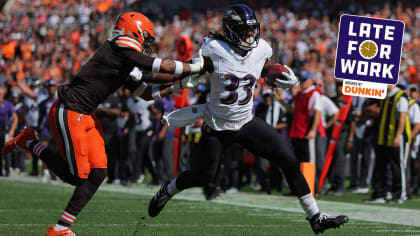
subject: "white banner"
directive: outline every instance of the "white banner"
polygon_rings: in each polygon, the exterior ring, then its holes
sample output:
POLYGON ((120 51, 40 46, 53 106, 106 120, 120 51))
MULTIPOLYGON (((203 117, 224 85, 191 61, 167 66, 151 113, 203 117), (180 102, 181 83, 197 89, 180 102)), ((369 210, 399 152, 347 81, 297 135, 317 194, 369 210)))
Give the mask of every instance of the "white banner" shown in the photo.
POLYGON ((386 98, 387 88, 387 84, 379 83, 368 82, 352 80, 343 80, 343 85, 342 90, 343 94, 348 95, 364 97, 381 99, 385 99, 386 98))

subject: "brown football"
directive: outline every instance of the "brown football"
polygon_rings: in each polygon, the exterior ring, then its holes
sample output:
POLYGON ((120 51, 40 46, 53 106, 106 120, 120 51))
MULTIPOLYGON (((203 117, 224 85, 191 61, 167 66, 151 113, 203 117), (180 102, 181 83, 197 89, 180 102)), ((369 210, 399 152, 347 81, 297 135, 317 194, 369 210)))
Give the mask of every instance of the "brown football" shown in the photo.
POLYGON ((287 69, 283 65, 279 64, 273 64, 268 71, 265 77, 265 80, 267 84, 273 87, 276 87, 274 82, 276 78, 284 80, 286 80, 286 79, 282 73, 283 72, 289 73, 287 69))

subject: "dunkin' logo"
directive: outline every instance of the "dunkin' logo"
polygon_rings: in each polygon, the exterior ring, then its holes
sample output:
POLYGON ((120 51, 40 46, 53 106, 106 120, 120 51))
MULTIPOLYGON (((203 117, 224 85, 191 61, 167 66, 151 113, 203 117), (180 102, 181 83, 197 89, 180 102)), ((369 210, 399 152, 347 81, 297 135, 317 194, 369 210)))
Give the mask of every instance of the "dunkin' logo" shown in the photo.
POLYGON ((334 74, 337 79, 350 80, 356 80, 361 82, 351 89, 343 85, 343 93, 350 95, 364 94, 370 97, 384 97, 382 93, 386 93, 386 85, 398 83, 404 25, 402 21, 356 16, 343 14, 340 19, 340 25, 337 46, 334 74), (372 82, 377 84, 371 84, 369 88, 365 82, 372 82), (372 96, 372 91, 378 91, 378 93, 374 92, 372 96), (357 94, 352 92, 357 90, 357 94))
POLYGON ((343 84, 342 93, 348 95, 365 97, 382 99, 386 98, 387 85, 383 84, 368 82, 361 82, 349 80, 344 80, 343 84))

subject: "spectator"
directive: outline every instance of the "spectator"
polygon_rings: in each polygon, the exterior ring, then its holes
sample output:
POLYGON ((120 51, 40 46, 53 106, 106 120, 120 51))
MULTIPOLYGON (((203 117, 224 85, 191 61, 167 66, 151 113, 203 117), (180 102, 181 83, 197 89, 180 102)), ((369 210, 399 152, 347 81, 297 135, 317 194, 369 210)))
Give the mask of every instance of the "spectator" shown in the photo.
POLYGON ((135 124, 134 128, 132 132, 134 133, 133 137, 135 140, 135 152, 132 152, 133 173, 130 180, 134 183, 141 183, 145 177, 145 168, 147 168, 152 177, 152 183, 158 184, 159 182, 157 174, 156 165, 152 160, 149 154, 151 144, 154 132, 151 121, 150 116, 151 116, 150 111, 151 107, 154 103, 154 101, 146 101, 140 98, 133 95, 128 98, 127 105, 129 110, 133 115, 135 124))
POLYGON ((307 71, 302 71, 299 78, 300 80, 300 85, 301 89, 294 98, 294 111, 293 115, 294 117, 290 131, 290 135, 296 156, 300 162, 315 162, 314 149, 315 151, 315 139, 318 131, 325 136, 325 130, 321 122, 321 113, 322 109, 321 104, 321 91, 314 86, 314 81, 312 75, 307 71))
MULTIPOLYGON (((159 121, 156 126, 156 140, 154 149, 155 161, 157 162, 159 174, 159 177, 163 182, 172 179, 174 176, 174 162, 173 158, 174 142, 174 131, 169 128, 167 123, 162 125, 159 121)), ((168 97, 165 97, 160 100, 156 101, 155 102, 156 109, 159 111, 160 115, 171 112, 175 109, 174 105, 174 101, 168 97)))
MULTIPOLYGON (((255 115, 266 121, 266 123, 272 126, 280 132, 287 129, 288 124, 287 119, 287 113, 286 108, 278 101, 282 99, 281 98, 278 92, 273 92, 270 88, 262 91, 263 102, 259 103, 256 108, 255 115)), ((271 193, 271 189, 273 188, 280 192, 282 191, 283 176, 279 167, 271 163, 264 159, 260 158, 260 174, 262 190, 271 193)))
MULTIPOLYGON (((40 139, 41 143, 45 145, 55 149, 56 146, 55 139, 53 139, 48 119, 49 112, 51 108, 58 98, 56 92, 56 82, 53 80, 49 80, 44 83, 44 87, 46 88, 49 96, 39 103, 39 117, 37 127, 39 127, 39 131, 40 139)), ((44 169, 42 179, 43 182, 48 182, 52 180, 56 180, 55 174, 51 170, 46 167, 44 162, 44 169)))
POLYGON ((354 135, 350 161, 350 190, 355 193, 368 193, 369 190, 368 185, 368 175, 370 166, 372 150, 373 150, 374 136, 375 131, 373 127, 373 120, 365 115, 364 109, 368 104, 368 99, 361 97, 353 96, 353 102, 352 106, 354 107, 352 126, 355 126, 355 133, 354 135), (358 156, 361 155, 361 158, 358 156))
MULTIPOLYGON (((339 196, 343 195, 344 191, 345 170, 346 160, 345 154, 351 150, 354 138, 355 128, 355 123, 352 123, 353 119, 353 110, 351 106, 347 116, 347 117, 342 127, 342 129, 335 148, 334 157, 330 168, 330 178, 331 186, 329 190, 328 189, 328 194, 339 196)), ((343 96, 342 91, 342 82, 338 81, 336 84, 336 92, 337 96, 333 98, 334 103, 339 107, 343 96)), ((329 134, 331 135, 333 129, 329 129, 329 134)))
POLYGON ((388 91, 387 98, 381 101, 379 106, 372 105, 369 109, 376 117, 377 136, 375 151, 376 155, 372 181, 372 185, 373 191, 371 199, 365 201, 369 203, 385 203, 385 194, 386 166, 390 163, 392 174, 392 202, 401 203, 406 200, 406 196, 405 187, 406 183, 404 166, 403 162, 404 158, 403 156, 405 144, 411 137, 409 136, 410 130, 405 128, 405 123, 407 118, 408 106, 408 100, 404 92, 394 85, 388 85, 388 91))
POLYGON ((411 199, 413 191, 417 188, 418 181, 417 180, 417 174, 415 170, 415 162, 417 158, 418 147, 417 142, 417 136, 419 132, 420 128, 420 107, 417 102, 418 94, 416 86, 412 86, 409 90, 409 107, 407 115, 408 115, 409 121, 411 128, 411 142, 406 162, 405 161, 407 180, 407 197, 411 199))
MULTIPOLYGON (((112 182, 118 178, 119 174, 123 175, 120 170, 122 166, 120 160, 124 160, 124 156, 119 156, 117 150, 118 149, 117 132, 118 130, 117 119, 121 114, 121 104, 118 95, 115 93, 111 95, 96 109, 95 114, 101 124, 103 131, 103 136, 105 144, 105 149, 107 154, 108 160, 107 164, 108 166, 108 182, 112 182)), ((125 185, 129 183, 127 178, 125 179, 121 179, 121 184, 125 185)))
MULTIPOLYGON (((14 135, 18 122, 18 118, 16 113, 14 110, 13 104, 9 101, 5 100, 4 97, 7 91, 5 87, 0 87, 0 147, 2 148, 7 140, 14 135)), ((10 172, 10 159, 9 155, 4 155, 0 152, 0 176, 9 176, 10 172), (4 171, 5 171, 3 174, 3 162, 5 162, 4 171)))
MULTIPOLYGON (((328 145, 328 139, 329 137, 327 132, 323 137, 318 131, 315 141, 316 157, 316 169, 315 188, 317 193, 322 192, 318 188, 318 183, 323 167, 327 149, 328 145)), ((331 129, 334 125, 338 117, 338 112, 339 112, 338 108, 330 98, 325 95, 321 93, 321 102, 322 106, 321 115, 321 120, 322 124, 325 128, 327 130, 331 129)), ((324 83, 322 79, 316 79, 316 87, 323 93, 324 91, 324 83)))
MULTIPOLYGON (((30 80, 30 87, 28 86, 18 79, 17 82, 18 87, 21 89, 24 95, 24 100, 25 110, 27 125, 34 128, 38 130, 39 114, 39 106, 40 102, 46 98, 46 95, 40 86, 41 84, 41 80, 35 77, 30 80)), ((32 154, 32 167, 31 176, 38 176, 38 160, 39 160, 37 156, 32 154)))

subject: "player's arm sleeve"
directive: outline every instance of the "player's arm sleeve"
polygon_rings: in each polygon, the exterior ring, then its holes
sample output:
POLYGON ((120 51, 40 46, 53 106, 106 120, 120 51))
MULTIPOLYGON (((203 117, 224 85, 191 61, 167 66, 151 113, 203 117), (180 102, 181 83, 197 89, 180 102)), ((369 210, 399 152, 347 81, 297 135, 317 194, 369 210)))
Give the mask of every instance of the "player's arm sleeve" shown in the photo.
POLYGON ((262 72, 262 74, 263 78, 266 74, 266 73, 273 64, 271 61, 271 58, 273 54, 273 51, 270 45, 268 45, 264 40, 264 44, 266 45, 264 48, 264 57, 265 63, 262 72))
POLYGON ((271 60, 273 54, 273 50, 272 50, 271 46, 266 43, 267 45, 267 46, 265 50, 265 59, 267 60, 271 60))
POLYGON ((118 53, 120 54, 122 58, 130 64, 131 64, 143 70, 151 71, 153 67, 153 63, 155 59, 155 58, 146 55, 130 48, 121 48, 118 53))
POLYGON ((131 93, 133 93, 138 89, 142 88, 143 87, 147 87, 147 84, 142 81, 135 81, 130 79, 124 84, 124 88, 130 90, 131 93))
POLYGON ((267 72, 268 72, 270 68, 273 64, 268 58, 265 62, 264 67, 263 65, 262 75, 261 73, 262 77, 265 77, 267 72))
MULTIPOLYGON (((210 42, 212 41, 207 37, 206 37, 202 39, 201 45, 199 50, 201 50, 204 61, 204 67, 200 74, 202 74, 206 72, 211 73, 214 71, 214 67, 212 58, 214 58, 215 49, 211 48, 210 42)), ((195 60, 194 58, 198 56, 196 55, 193 59, 194 62, 195 60)))
POLYGON ((179 61, 168 59, 164 59, 151 57, 144 54, 135 47, 133 46, 129 46, 125 44, 120 42, 122 38, 127 38, 125 37, 120 37, 110 42, 120 49, 117 52, 123 60, 128 61, 126 62, 141 69, 151 71, 155 73, 165 73, 177 75, 185 75, 197 73, 203 69, 204 65, 198 64, 193 64, 183 63, 179 61))

